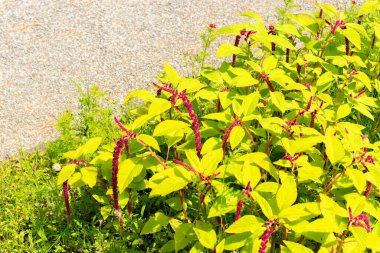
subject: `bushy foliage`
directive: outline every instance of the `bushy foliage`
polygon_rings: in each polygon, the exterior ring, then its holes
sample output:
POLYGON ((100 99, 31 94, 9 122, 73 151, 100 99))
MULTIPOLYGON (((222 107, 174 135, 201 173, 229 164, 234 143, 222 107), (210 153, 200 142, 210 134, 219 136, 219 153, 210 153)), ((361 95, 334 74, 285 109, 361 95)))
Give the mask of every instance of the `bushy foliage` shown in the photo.
MULTIPOLYGON (((71 187, 88 187, 93 189, 93 196, 102 206, 100 210, 103 219, 112 223, 121 232, 126 231, 131 235, 126 243, 130 249, 148 252, 219 252, 228 251, 251 252, 330 252, 353 252, 380 251, 380 206, 378 201, 380 185, 380 145, 378 132, 380 76, 379 62, 380 52, 380 1, 369 1, 359 8, 354 4, 348 13, 338 13, 332 5, 319 5, 315 13, 286 14, 281 24, 266 26, 258 15, 250 12, 242 14, 253 21, 213 30, 213 36, 229 35, 234 37, 234 44, 222 44, 215 55, 226 59, 218 68, 204 67, 198 77, 180 77, 176 70, 168 64, 164 65, 165 75, 154 85, 155 94, 145 90, 134 91, 127 95, 125 103, 139 98, 144 104, 131 112, 133 120, 123 123, 115 116, 115 126, 119 127, 118 138, 110 143, 99 137, 92 138, 83 145, 63 154, 68 161, 59 174, 57 184, 63 185, 67 214, 76 203, 68 201, 71 187)), ((76 214, 72 211, 69 222, 76 214)))

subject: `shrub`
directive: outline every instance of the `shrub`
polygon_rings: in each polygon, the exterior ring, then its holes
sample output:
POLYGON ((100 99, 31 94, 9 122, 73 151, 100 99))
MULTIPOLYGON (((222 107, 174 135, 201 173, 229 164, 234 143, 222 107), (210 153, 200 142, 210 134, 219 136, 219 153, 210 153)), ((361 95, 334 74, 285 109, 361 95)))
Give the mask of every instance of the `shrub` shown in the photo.
POLYGON ((63 155, 68 161, 58 176, 58 184, 70 187, 88 187, 94 189, 94 197, 102 206, 100 211, 104 219, 114 223, 116 229, 124 230, 134 235, 126 242, 131 249, 149 252, 170 252, 174 251, 207 252, 237 251, 242 252, 306 252, 349 252, 380 251, 380 206, 378 200, 380 185, 380 145, 378 132, 379 102, 377 97, 380 89, 379 50, 380 30, 379 1, 368 1, 359 9, 354 3, 348 13, 338 13, 332 5, 318 5, 316 13, 287 14, 282 23, 266 27, 259 15, 249 12, 241 14, 255 21, 221 28, 213 32, 212 36, 230 35, 235 37, 234 44, 221 44, 215 56, 228 59, 217 68, 204 67, 199 76, 188 78, 182 77, 167 63, 164 67, 165 73, 154 86, 156 94, 141 89, 127 95, 125 103, 138 98, 145 104, 131 112, 133 120, 124 124, 115 117, 119 138, 109 143, 93 137, 83 145, 63 155))

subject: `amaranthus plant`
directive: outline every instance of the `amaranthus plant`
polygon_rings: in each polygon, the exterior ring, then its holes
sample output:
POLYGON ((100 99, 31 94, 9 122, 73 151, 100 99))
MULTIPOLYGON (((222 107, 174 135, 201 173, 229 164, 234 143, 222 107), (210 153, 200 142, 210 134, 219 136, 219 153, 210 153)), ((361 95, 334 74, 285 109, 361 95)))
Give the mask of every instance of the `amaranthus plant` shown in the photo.
MULTIPOLYGON (((251 18, 249 22, 212 30, 213 36, 230 35, 232 44, 222 44, 215 55, 226 60, 218 67, 203 69, 200 76, 182 78, 172 66, 164 64, 165 73, 157 83, 152 84, 153 93, 147 90, 138 90, 126 95, 125 104, 134 99, 141 99, 144 105, 130 112, 135 117, 129 122, 114 121, 120 130, 118 139, 111 143, 104 143, 97 152, 101 139, 93 139, 81 147, 64 155, 69 161, 85 159, 89 166, 69 164, 60 171, 58 184, 68 183, 72 188, 80 182, 92 187, 98 184, 104 195, 93 195, 103 206, 100 211, 104 219, 118 224, 117 229, 138 233, 143 244, 127 241, 128 247, 145 252, 224 252, 359 252, 380 252, 380 205, 378 201, 380 185, 380 143, 379 139, 380 45, 380 1, 371 0, 359 8, 354 1, 348 13, 340 13, 331 5, 318 4, 315 13, 288 14, 281 24, 266 25, 256 13, 246 12, 241 15, 251 18), (137 218, 146 220, 143 227, 134 222, 137 218)), ((76 212, 71 212, 72 220, 76 212)))

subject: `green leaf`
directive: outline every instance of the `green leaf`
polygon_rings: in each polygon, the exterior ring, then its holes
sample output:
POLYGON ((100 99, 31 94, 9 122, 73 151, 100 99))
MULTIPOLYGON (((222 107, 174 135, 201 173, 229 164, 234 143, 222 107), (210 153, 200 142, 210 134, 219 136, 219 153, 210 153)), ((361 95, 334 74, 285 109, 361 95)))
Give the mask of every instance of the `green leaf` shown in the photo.
POLYGON ((80 179, 82 178, 82 174, 80 172, 76 172, 69 178, 68 183, 71 187, 72 186, 80 187, 84 185, 84 182, 80 179))
POLYGON ((201 167, 203 168, 203 172, 204 176, 209 176, 214 175, 217 168, 219 164, 223 159, 223 152, 221 148, 218 149, 210 152, 209 152, 205 155, 203 157, 201 161, 201 167))
POLYGON ((274 55, 272 55, 270 56, 265 59, 264 60, 262 66, 262 68, 265 73, 269 73, 272 69, 276 68, 278 60, 274 55))
POLYGON ((207 119, 215 120, 217 121, 228 122, 226 115, 226 113, 224 112, 220 112, 218 113, 214 113, 208 114, 202 117, 202 118, 207 119))
POLYGON ((230 225, 227 230, 224 231, 227 233, 231 233, 235 234, 247 232, 253 232, 261 227, 264 223, 262 219, 253 215, 245 215, 230 225))
POLYGON ((198 172, 203 173, 203 169, 202 164, 197 154, 194 150, 188 150, 185 152, 186 156, 186 157, 192 167, 198 172))
POLYGON ((149 135, 143 134, 137 136, 137 139, 142 141, 146 144, 160 152, 160 148, 158 143, 156 139, 153 137, 149 135))
POLYGON ((295 179, 292 175, 289 175, 281 171, 280 174, 281 183, 282 183, 276 195, 277 204, 279 208, 280 211, 291 206, 296 200, 297 198, 297 185, 295 179))
POLYGON ((104 220, 106 220, 109 216, 112 210, 111 206, 102 206, 101 209, 101 214, 104 220))
POLYGON ((133 98, 139 98, 145 101, 145 102, 149 102, 154 100, 155 98, 155 96, 150 92, 146 90, 137 90, 129 92, 127 96, 126 97, 124 102, 127 103, 133 98))
POLYGON ((136 177, 142 172, 143 168, 142 162, 141 158, 137 157, 133 157, 125 160, 119 164, 118 177, 118 189, 120 193, 124 191, 129 185, 133 180, 136 177))
POLYGON ((204 222, 200 221, 196 221, 196 224, 194 228, 193 229, 198 238, 200 243, 205 247, 213 250, 216 244, 217 240, 216 232, 213 230, 212 226, 204 222))
POLYGON ((380 246, 379 242, 380 240, 380 236, 376 235, 373 233, 369 233, 365 236, 367 236, 366 244, 367 248, 371 249, 372 250, 377 252, 380 251, 380 246))
POLYGON ((261 168, 267 171, 277 180, 278 180, 278 174, 277 170, 273 165, 267 154, 262 152, 257 152, 253 153, 249 153, 241 156, 236 159, 239 161, 247 161, 255 164, 261 168))
POLYGON ((380 171, 377 167, 370 165, 372 164, 367 164, 367 169, 368 167, 369 172, 365 173, 366 179, 370 182, 374 184, 377 188, 380 188, 380 171))
POLYGON ((294 140, 290 140, 290 139, 285 137, 281 139, 281 143, 285 150, 292 156, 293 156, 298 153, 307 151, 309 150, 317 144, 321 142, 324 140, 323 136, 313 136, 307 137, 309 136, 304 136, 302 137, 295 137, 294 140))
POLYGON ((370 111, 370 110, 367 106, 363 104, 360 104, 353 107, 353 108, 360 112, 362 114, 367 117, 373 121, 374 121, 374 118, 370 111))
POLYGON ((167 168, 167 169, 155 174, 150 178, 149 183, 149 188, 153 188, 149 195, 150 197, 159 196, 165 196, 170 193, 177 191, 183 188, 191 181, 194 174, 181 166, 175 166, 177 167, 167 168))
POLYGON ((142 235, 155 233, 159 231, 165 226, 169 223, 169 217, 168 217, 164 214, 160 212, 156 212, 154 216, 150 217, 148 221, 145 223, 143 228, 140 234, 142 235))
POLYGON ((272 219, 273 217, 273 211, 271 206, 267 200, 260 194, 259 193, 254 191, 254 192, 251 193, 259 205, 263 213, 268 219, 272 219))
POLYGON ((314 252, 310 249, 300 244, 294 242, 283 240, 283 241, 290 251, 292 253, 312 253, 314 252))
POLYGON ((166 120, 161 122, 155 127, 155 129, 153 135, 154 136, 162 136, 164 135, 171 136, 172 133, 180 129, 188 128, 189 124, 182 121, 174 120, 166 120))
POLYGON ((324 14, 326 14, 330 17, 338 17, 338 13, 335 8, 332 4, 316 4, 316 6, 317 6, 323 10, 324 14))
POLYGON ((205 72, 207 71, 203 71, 202 70, 201 75, 206 78, 212 82, 216 83, 220 85, 224 84, 223 83, 223 79, 218 70, 213 70, 215 71, 205 72))
POLYGON ((166 63, 164 63, 164 69, 166 73, 168 80, 168 82, 172 83, 175 87, 177 85, 179 80, 179 76, 176 70, 170 65, 166 63))
POLYGON ((320 207, 321 211, 324 217, 329 219, 333 222, 335 222, 335 216, 337 216, 344 217, 344 218, 348 217, 348 213, 346 209, 342 207, 331 198, 330 198, 324 194, 320 194, 320 200, 321 198, 320 207))
POLYGON ((225 239, 223 239, 215 248, 216 253, 223 253, 224 251, 225 239))
POLYGON ((325 90, 329 88, 332 84, 333 79, 334 80, 333 76, 331 72, 326 72, 320 76, 317 81, 316 85, 318 89, 318 92, 321 93, 325 90))
POLYGON ((350 178, 358 192, 358 193, 362 193, 365 190, 366 186, 366 181, 367 181, 365 176, 364 173, 359 170, 355 169, 347 168, 346 171, 346 175, 350 178))
POLYGON ((217 198, 214 202, 210 209, 208 216, 208 218, 210 218, 220 216, 227 213, 233 212, 236 210, 236 206, 238 201, 238 197, 230 194, 225 194, 227 195, 222 195, 217 198))
POLYGON ((258 83, 258 80, 252 77, 250 72, 242 68, 230 67, 229 70, 230 71, 235 75, 237 76, 230 81, 230 85, 232 86, 241 87, 246 87, 254 85, 258 83))
POLYGON ((348 29, 342 29, 341 32, 357 49, 361 50, 361 41, 360 34, 355 30, 349 27, 346 28, 348 29))
POLYGON ((257 166, 253 165, 248 162, 244 162, 244 164, 242 170, 242 181, 244 188, 250 181, 250 185, 252 189, 255 188, 255 187, 261 179, 261 175, 260 170, 257 166))
POLYGON ((286 103, 285 98, 282 92, 274 91, 276 92, 271 92, 270 95, 273 103, 277 108, 278 109, 283 113, 285 112, 286 108, 286 103))
POLYGON ((336 120, 338 120, 350 115, 351 111, 351 108, 349 104, 344 104, 340 106, 339 107, 336 114, 336 120))
POLYGON ((196 239, 195 232, 194 234, 193 228, 193 224, 189 223, 184 223, 180 225, 179 225, 175 231, 174 237, 175 245, 175 251, 177 252, 182 249, 184 248, 196 239))
POLYGON ((247 232, 245 233, 241 233, 233 235, 226 237, 225 242, 224 249, 226 250, 233 251, 244 246, 250 238, 250 235, 251 237, 252 233, 247 232))
POLYGON ((225 43, 227 44, 222 44, 218 49, 216 55, 216 57, 224 57, 229 56, 234 54, 238 54, 242 52, 242 50, 238 47, 225 43))
POLYGON ((132 130, 138 129, 139 128, 149 121, 151 118, 152 120, 152 116, 151 116, 147 114, 136 118, 132 124, 132 130))
POLYGON ((151 117, 153 117, 161 114, 171 108, 172 104, 168 100, 159 98, 155 98, 152 102, 149 107, 148 115, 151 117))
POLYGON ((81 148, 83 156, 84 155, 91 154, 95 152, 101 143, 102 139, 103 138, 97 137, 89 139, 81 148))
POLYGON ((371 13, 375 11, 377 10, 375 9, 379 9, 379 5, 380 5, 378 1, 374 0, 370 1, 366 1, 362 6, 359 11, 357 16, 359 17, 366 14, 371 13))
POLYGON ((201 243, 197 242, 196 242, 190 250, 189 253, 202 253, 204 252, 204 248, 201 243))
POLYGON ((232 149, 235 149, 240 143, 243 139, 245 135, 245 133, 244 129, 240 126, 235 126, 232 130, 230 134, 229 139, 231 146, 232 149))
POLYGON ((325 137, 325 141, 324 141, 326 149, 326 153, 332 165, 334 165, 344 159, 345 155, 345 150, 341 142, 338 138, 339 137, 334 136, 335 131, 332 127, 328 127, 326 131, 325 137))
POLYGON ((319 204, 315 202, 310 202, 306 203, 302 203, 296 204, 281 211, 279 215, 280 218, 285 218, 289 220, 297 220, 301 219, 303 220, 307 220, 311 219, 320 215, 321 213, 319 206, 319 204))
POLYGON ((162 246, 159 251, 159 253, 163 253, 176 251, 175 250, 175 244, 174 240, 170 240, 162 246))
POLYGON ((97 179, 97 175, 98 173, 96 168, 91 166, 89 167, 83 167, 81 170, 82 176, 82 180, 91 188, 96 185, 97 179))
POLYGON ((242 104, 242 107, 243 113, 245 116, 249 115, 254 112, 254 111, 256 108, 260 98, 260 93, 256 91, 255 91, 244 97, 242 104))
POLYGON ((57 184, 57 185, 61 185, 70 178, 70 176, 74 173, 76 166, 75 164, 67 164, 69 165, 65 165, 61 170, 58 175, 57 184))
POLYGON ((321 219, 317 219, 307 225, 304 229, 305 231, 321 233, 330 233, 334 232, 336 233, 340 232, 340 230, 336 223, 330 221, 332 220, 325 218, 319 218, 321 219))

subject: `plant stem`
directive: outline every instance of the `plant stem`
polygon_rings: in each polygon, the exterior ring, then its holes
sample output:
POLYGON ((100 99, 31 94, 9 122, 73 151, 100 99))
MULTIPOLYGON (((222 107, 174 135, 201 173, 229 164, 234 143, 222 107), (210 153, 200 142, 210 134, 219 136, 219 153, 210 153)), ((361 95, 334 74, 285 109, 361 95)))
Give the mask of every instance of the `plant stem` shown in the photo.
POLYGON ((189 221, 188 218, 186 209, 185 204, 184 196, 183 195, 182 190, 179 190, 178 192, 180 199, 183 213, 184 217, 187 222, 189 221))

